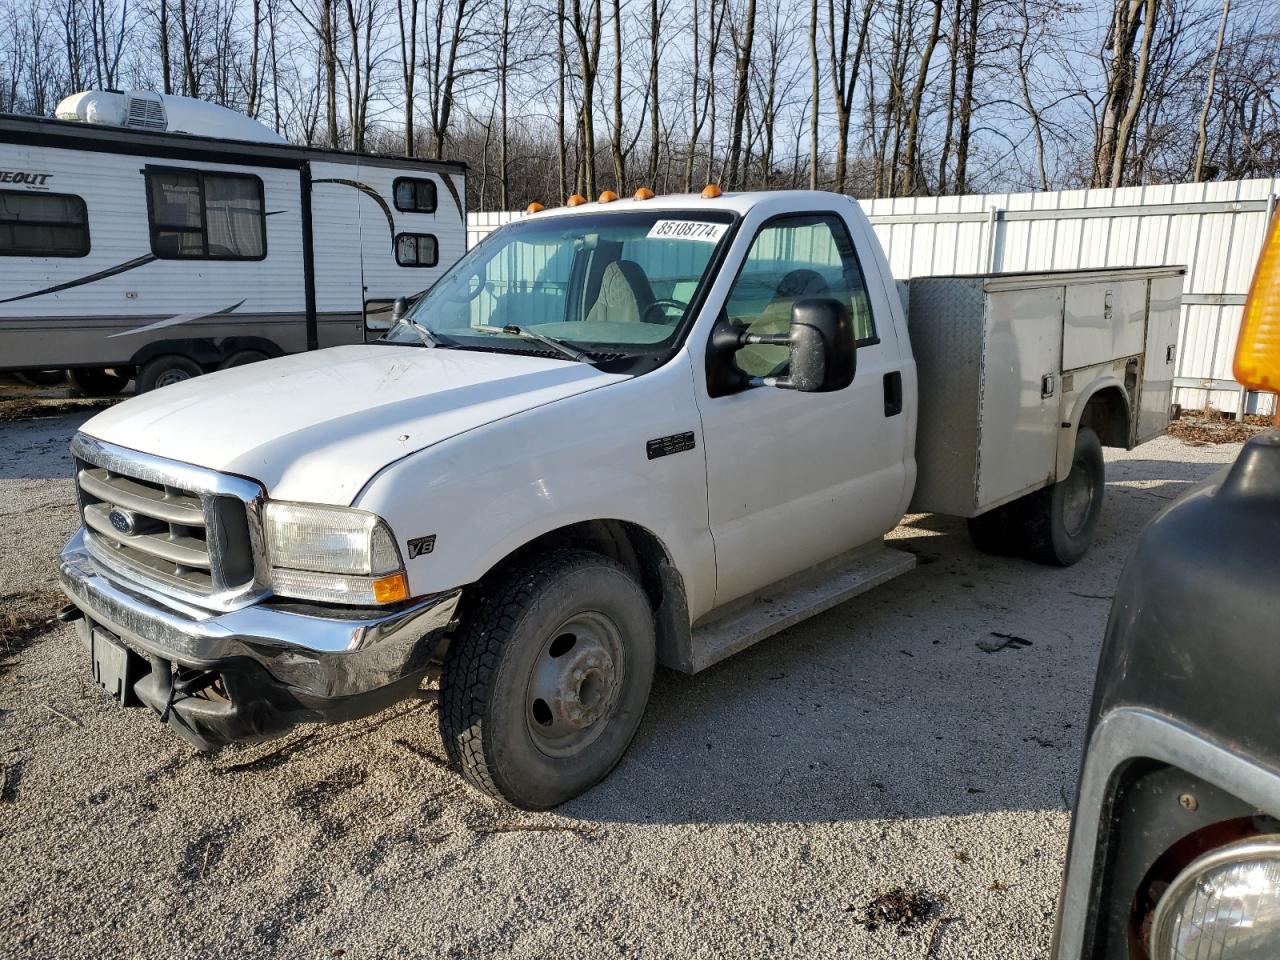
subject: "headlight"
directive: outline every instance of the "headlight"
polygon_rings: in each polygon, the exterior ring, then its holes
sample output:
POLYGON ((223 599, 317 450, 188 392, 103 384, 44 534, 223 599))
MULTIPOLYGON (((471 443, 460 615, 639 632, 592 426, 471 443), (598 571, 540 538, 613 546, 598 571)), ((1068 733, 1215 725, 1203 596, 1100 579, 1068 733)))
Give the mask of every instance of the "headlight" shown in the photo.
POLYGON ((1157 904, 1152 931, 1152 958, 1156 960, 1271 960, 1280 953, 1280 836, 1268 835, 1226 845, 1200 857, 1177 876, 1157 904))
POLYGON ((281 596, 329 602, 368 605, 390 603, 407 598, 408 590, 402 562, 392 535, 383 521, 374 514, 354 509, 279 501, 268 502, 263 513, 272 574, 272 591, 281 596))

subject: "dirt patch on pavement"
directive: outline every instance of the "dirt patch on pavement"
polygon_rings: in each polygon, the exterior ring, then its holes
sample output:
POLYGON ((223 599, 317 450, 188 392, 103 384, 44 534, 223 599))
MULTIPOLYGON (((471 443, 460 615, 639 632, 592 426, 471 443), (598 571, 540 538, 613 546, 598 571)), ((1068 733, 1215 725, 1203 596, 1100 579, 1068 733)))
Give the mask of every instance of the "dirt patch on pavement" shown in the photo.
POLYGON ((55 614, 66 602, 64 596, 58 591, 47 589, 38 589, 0 595, 0 661, 16 656, 38 636, 53 625, 55 614))
POLYGON ((106 408, 125 398, 105 398, 79 399, 22 397, 10 399, 0 399, 0 422, 15 422, 35 420, 75 413, 87 413, 106 408))
POLYGON ((943 901, 922 890, 897 887, 879 895, 864 905, 856 922, 871 933, 883 927, 889 927, 895 930, 899 936, 905 936, 915 928, 921 926, 940 912, 943 901))

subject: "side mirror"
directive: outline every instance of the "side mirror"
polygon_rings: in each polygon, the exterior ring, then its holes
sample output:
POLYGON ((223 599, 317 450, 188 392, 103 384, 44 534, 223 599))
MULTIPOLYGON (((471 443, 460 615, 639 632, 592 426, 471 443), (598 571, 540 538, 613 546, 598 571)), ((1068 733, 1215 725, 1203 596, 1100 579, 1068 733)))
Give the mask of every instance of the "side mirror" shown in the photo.
POLYGON ((407 301, 405 297, 399 297, 394 300, 392 311, 392 319, 393 323, 397 323, 403 318, 407 311, 407 301))
POLYGON ((856 368, 856 341, 848 308, 838 300, 824 297, 807 297, 794 302, 788 333, 781 334, 750 334, 721 317, 713 329, 707 355, 708 390, 712 397, 729 395, 754 386, 768 386, 805 392, 830 392, 842 389, 852 382, 856 368), (733 356, 740 348, 752 344, 783 346, 791 348, 787 375, 780 377, 749 377, 733 363, 733 356))

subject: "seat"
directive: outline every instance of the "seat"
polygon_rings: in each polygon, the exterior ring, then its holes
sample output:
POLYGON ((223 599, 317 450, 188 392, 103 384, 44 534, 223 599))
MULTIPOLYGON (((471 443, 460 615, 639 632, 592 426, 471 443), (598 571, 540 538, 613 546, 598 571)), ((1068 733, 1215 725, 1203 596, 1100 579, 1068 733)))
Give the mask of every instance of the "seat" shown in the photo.
MULTIPOLYGON (((748 333, 760 335, 783 333, 788 331, 795 301, 801 297, 818 295, 830 291, 827 282, 817 271, 805 268, 791 270, 780 280, 770 301, 761 312, 745 326, 748 333)), ((751 376, 774 376, 780 374, 789 363, 790 349, 784 346, 750 345, 739 350, 736 355, 736 363, 741 370, 751 376)))
POLYGON ((587 322, 618 322, 631 323, 643 321, 649 309, 656 299, 643 269, 632 260, 617 260, 608 264, 603 272, 598 295, 586 318, 587 322))

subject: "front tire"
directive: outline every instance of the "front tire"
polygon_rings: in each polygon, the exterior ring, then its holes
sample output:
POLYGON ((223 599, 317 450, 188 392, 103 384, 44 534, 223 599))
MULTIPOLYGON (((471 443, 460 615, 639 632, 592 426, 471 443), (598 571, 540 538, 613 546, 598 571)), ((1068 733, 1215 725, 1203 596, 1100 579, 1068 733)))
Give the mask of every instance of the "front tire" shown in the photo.
POLYGON ((440 724, 446 751, 469 783, 491 796, 527 810, 548 809, 569 800, 603 779, 622 757, 637 730, 648 699, 656 659, 653 614, 641 585, 624 567, 607 557, 582 550, 563 550, 516 568, 484 586, 447 653, 441 681, 440 724))

